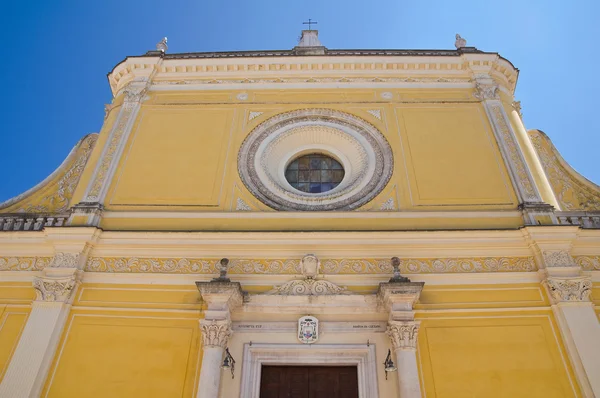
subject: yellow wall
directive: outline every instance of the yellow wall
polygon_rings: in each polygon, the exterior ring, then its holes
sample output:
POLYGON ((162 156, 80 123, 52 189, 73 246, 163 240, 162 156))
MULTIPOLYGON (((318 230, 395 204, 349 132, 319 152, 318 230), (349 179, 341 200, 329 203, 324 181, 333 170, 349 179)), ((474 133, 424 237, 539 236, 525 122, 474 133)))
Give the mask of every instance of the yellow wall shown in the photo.
POLYGON ((30 310, 29 304, 33 298, 33 291, 31 284, 17 283, 0 283, 0 381, 2 380, 14 351, 17 345, 23 329, 27 320, 30 310))
POLYGON ((371 210, 394 194, 401 209, 514 209, 517 203, 505 167, 481 105, 467 99, 467 91, 434 92, 414 97, 415 93, 405 92, 407 103, 379 103, 376 90, 325 90, 321 92, 288 90, 249 92, 249 102, 239 103, 232 92, 153 93, 151 99, 143 104, 130 136, 108 194, 106 208, 118 210, 162 210, 231 211, 238 196, 258 211, 270 210, 249 193, 239 178, 236 163, 239 148, 247 134, 260 123, 279 113, 306 108, 330 108, 353 114, 373 124, 384 134, 394 151, 394 174, 385 191, 360 210, 371 210), (382 115, 382 121, 366 111, 379 108, 382 115), (264 113, 250 121, 248 116, 251 111, 264 113), (431 104, 441 96, 449 103, 431 104))
POLYGON ((198 323, 201 315, 199 295, 194 286, 177 287, 167 286, 83 284, 77 293, 44 389, 42 397, 147 397, 194 396, 201 363, 201 354, 198 323))
POLYGON ((581 396, 562 343, 558 340, 559 332, 550 310, 533 312, 515 313, 445 314, 441 313, 421 314, 422 323, 419 335, 418 352, 425 392, 428 397, 541 397, 572 397, 581 396))

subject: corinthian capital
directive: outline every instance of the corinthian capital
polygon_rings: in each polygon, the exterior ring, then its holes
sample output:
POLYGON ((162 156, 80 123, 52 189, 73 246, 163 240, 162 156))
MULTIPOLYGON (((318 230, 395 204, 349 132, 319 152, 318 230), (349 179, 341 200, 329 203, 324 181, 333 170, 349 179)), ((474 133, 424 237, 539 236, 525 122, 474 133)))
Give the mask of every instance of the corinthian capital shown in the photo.
POLYGON ((549 292, 554 300, 557 302, 581 302, 590 301, 590 298, 592 286, 591 277, 587 276, 582 276, 578 277, 548 277, 546 281, 549 292))
POLYGON ((36 293, 36 301, 53 302, 67 302, 78 285, 78 281, 75 275, 72 276, 57 278, 39 277, 35 277, 33 281, 33 286, 36 293))
POLYGON ((201 334, 204 347, 217 347, 226 348, 228 340, 232 333, 231 324, 230 320, 201 320, 200 323, 201 334))
POLYGON ((149 81, 147 78, 138 78, 127 85, 123 92, 125 105, 133 105, 142 102, 145 96, 148 89, 149 81))
POLYGON ((498 90, 498 86, 495 84, 488 84, 476 83, 475 88, 474 97, 482 101, 488 100, 499 99, 498 90))
POLYGON ((420 321, 389 321, 386 333, 390 338, 394 351, 399 349, 408 350, 415 350, 417 346, 417 339, 420 321))

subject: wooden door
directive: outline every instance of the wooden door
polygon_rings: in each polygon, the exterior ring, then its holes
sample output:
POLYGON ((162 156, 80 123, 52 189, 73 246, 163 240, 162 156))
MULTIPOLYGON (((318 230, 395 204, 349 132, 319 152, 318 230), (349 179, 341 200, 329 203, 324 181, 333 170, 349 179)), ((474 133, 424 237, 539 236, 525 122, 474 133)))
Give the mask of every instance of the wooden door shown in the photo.
POLYGON ((358 398, 357 367, 323 366, 263 366, 262 369, 260 398, 358 398))

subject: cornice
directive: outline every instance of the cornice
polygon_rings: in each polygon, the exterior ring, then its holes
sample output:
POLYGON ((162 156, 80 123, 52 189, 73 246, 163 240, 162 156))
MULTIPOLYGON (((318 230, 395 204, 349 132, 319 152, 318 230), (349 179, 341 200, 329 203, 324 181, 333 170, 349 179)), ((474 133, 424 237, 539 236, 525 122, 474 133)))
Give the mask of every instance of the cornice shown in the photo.
MULTIPOLYGON (((129 57, 116 66, 107 76, 114 96, 134 78, 150 76, 154 70, 153 85, 171 81, 171 90, 177 90, 175 82, 231 79, 236 78, 251 80, 263 78, 280 78, 285 85, 285 78, 298 77, 314 78, 327 75, 331 77, 346 78, 361 76, 368 76, 372 79, 394 76, 398 78, 421 76, 470 79, 477 70, 479 74, 483 70, 495 78, 496 82, 508 92, 513 94, 519 71, 509 62, 495 53, 472 52, 468 53, 451 50, 329 50, 327 54, 322 56, 297 56, 292 52, 281 51, 218 53, 167 54, 163 56, 149 56, 129 57)), ((353 82, 339 81, 342 86, 353 82)))

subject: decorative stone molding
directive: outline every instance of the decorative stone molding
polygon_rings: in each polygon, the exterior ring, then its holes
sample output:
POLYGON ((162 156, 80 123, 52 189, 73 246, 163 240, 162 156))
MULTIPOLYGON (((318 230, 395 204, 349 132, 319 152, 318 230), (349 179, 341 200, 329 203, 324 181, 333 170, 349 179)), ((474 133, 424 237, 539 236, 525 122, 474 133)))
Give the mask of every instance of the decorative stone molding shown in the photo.
POLYGON ((141 103, 145 96, 149 86, 149 80, 145 78, 140 78, 135 80, 128 84, 123 91, 124 97, 124 102, 123 106, 126 108, 132 108, 138 104, 141 103))
MULTIPOLYGON (((584 271, 600 271, 600 255, 593 256, 578 256, 574 257, 574 262, 575 260, 576 265, 580 266, 584 271)), ((2 269, 1 264, 1 258, 0 261, 0 269, 2 269)))
POLYGON ((543 250, 542 253, 544 261, 546 267, 567 267, 576 266, 571 256, 567 251, 561 250, 543 250))
POLYGON ((396 210, 396 206, 395 201, 393 197, 390 197, 390 198, 380 205, 379 211, 380 210, 385 211, 392 211, 396 210))
POLYGON ((235 210, 238 211, 250 211, 252 210, 250 206, 242 199, 237 197, 235 210))
POLYGON ((232 334, 231 322, 228 320, 201 320, 200 325, 203 347, 215 347, 226 348, 229 338, 232 334))
POLYGON ((263 114, 263 112, 255 111, 250 111, 248 115, 248 120, 250 121, 258 117, 263 114))
POLYGON ((575 210, 596 211, 600 211, 600 187, 586 179, 580 175, 566 163, 549 139, 544 133, 536 130, 531 130, 528 133, 552 188, 562 210, 571 211, 575 210))
POLYGON ((509 127, 505 118, 501 103, 497 103, 489 106, 492 118, 500 136, 501 146, 504 150, 506 154, 509 169, 512 170, 519 186, 524 201, 529 202, 542 202, 536 191, 535 185, 528 171, 517 142, 509 127))
POLYGON ((566 278, 548 277, 546 281, 549 291, 553 299, 557 302, 579 302, 590 301, 592 285, 591 277, 585 276, 566 278))
POLYGON ((379 109, 374 109, 372 110, 367 110, 367 113, 371 114, 371 115, 380 120, 382 120, 381 110, 379 109))
POLYGON ((241 147, 238 156, 238 171, 242 180, 250 192, 265 204, 277 210, 300 210, 304 211, 349 210, 362 206, 376 196, 387 184, 393 171, 393 154, 387 140, 374 126, 355 116, 339 111, 327 109, 304 109, 280 114, 270 118, 255 128, 247 137, 241 147), (297 157, 312 152, 325 153, 339 161, 345 169, 345 176, 341 183, 331 191, 317 194, 306 193, 293 188, 287 181, 284 174, 286 166, 297 157))
POLYGON ((150 84, 150 79, 146 77, 141 77, 135 79, 126 86, 123 90, 124 97, 123 104, 113 128, 103 150, 101 157, 96 167, 92 181, 86 193, 84 202, 91 203, 101 202, 105 186, 111 178, 119 158, 121 152, 139 108, 140 103, 144 100, 150 84))
POLYGON ((325 280, 307 279, 301 280, 294 280, 287 282, 284 284, 276 287, 264 294, 269 295, 298 296, 311 296, 334 295, 350 294, 345 287, 341 287, 331 282, 325 280))
POLYGON ((50 262, 49 267, 56 268, 79 268, 80 253, 64 253, 60 252, 55 254, 55 255, 50 262))
MULTIPOLYGON (((424 83, 434 85, 441 83, 468 85, 473 81, 469 78, 423 77, 419 76, 411 77, 399 77, 380 76, 367 78, 357 77, 314 77, 298 78, 294 77, 278 78, 230 79, 196 79, 174 80, 161 80, 153 81, 152 86, 161 87, 193 85, 219 85, 248 84, 263 85, 275 83, 278 84, 313 84, 315 85, 325 83, 357 83, 386 84, 393 83, 422 84, 424 83)), ((382 99, 389 99, 393 98, 388 91, 382 99)))
POLYGON ((40 271, 49 266, 49 265, 53 257, 0 257, 0 271, 40 271))
POLYGON ((36 294, 36 301, 53 302, 67 302, 71 296, 72 292, 76 289, 78 282, 76 276, 72 276, 70 277, 57 278, 39 277, 35 277, 33 280, 33 284, 36 294))
POLYGON ((481 101, 488 100, 492 100, 499 99, 498 86, 494 84, 484 84, 477 82, 475 84, 474 97, 481 101))
MULTIPOLYGON (((402 274, 435 273, 468 273, 491 272, 529 272, 538 270, 533 257, 476 257, 474 258, 431 258, 401 259, 400 270, 402 274)), ((87 262, 85 270, 91 272, 126 273, 157 273, 180 274, 213 274, 218 273, 217 266, 219 259, 185 258, 151 258, 129 257, 90 257, 87 262)), ((337 259, 321 259, 321 273, 326 274, 388 274, 392 272, 392 267, 389 258, 341 258, 337 259)), ((239 274, 281 274, 292 275, 301 273, 300 260, 296 259, 231 259, 228 273, 232 275, 239 274)), ((0 257, 0 268, 2 263, 0 257)))
POLYGON ((417 346, 417 340, 420 323, 419 321, 389 321, 386 333, 390 338, 392 345, 394 351, 401 350, 416 350, 417 346))
MULTIPOLYGON (((65 213, 69 208, 71 199, 89 157, 98 139, 97 133, 87 135, 78 142, 61 165, 49 176, 43 181, 24 193, 8 200, 0 204, 0 209, 7 209, 4 211, 18 214, 22 217, 24 222, 19 230, 39 230, 45 223, 41 219, 62 218, 60 213, 65 213), (49 217, 39 217, 39 213, 53 214, 49 217), (44 192, 43 196, 34 194, 39 191, 44 192)), ((5 224, 0 219, 0 232, 5 224)))

